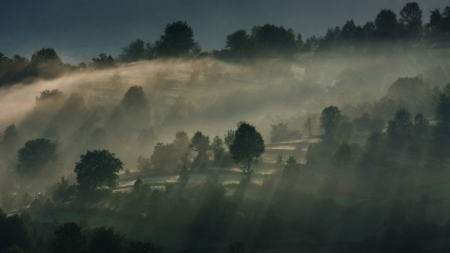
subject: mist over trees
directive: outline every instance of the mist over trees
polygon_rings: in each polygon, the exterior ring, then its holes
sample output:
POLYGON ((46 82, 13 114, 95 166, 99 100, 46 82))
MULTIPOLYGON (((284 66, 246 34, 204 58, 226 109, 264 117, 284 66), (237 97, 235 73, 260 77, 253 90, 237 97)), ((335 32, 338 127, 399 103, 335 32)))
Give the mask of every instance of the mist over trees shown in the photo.
POLYGON ((364 24, 359 24, 351 18, 340 26, 330 27, 324 35, 306 38, 292 29, 274 24, 262 24, 232 32, 225 38, 224 49, 204 52, 195 38, 194 28, 184 21, 169 22, 152 43, 136 38, 122 48, 117 58, 101 52, 89 62, 73 66, 63 63, 62 58, 52 47, 39 49, 28 59, 17 55, 10 58, 0 53, 0 102, 4 107, 0 114, 0 252, 262 252, 266 251, 413 252, 449 251, 450 245, 443 243, 449 236, 448 196, 450 140, 450 91, 449 34, 450 7, 425 14, 417 3, 409 2, 397 13, 385 8, 364 24))

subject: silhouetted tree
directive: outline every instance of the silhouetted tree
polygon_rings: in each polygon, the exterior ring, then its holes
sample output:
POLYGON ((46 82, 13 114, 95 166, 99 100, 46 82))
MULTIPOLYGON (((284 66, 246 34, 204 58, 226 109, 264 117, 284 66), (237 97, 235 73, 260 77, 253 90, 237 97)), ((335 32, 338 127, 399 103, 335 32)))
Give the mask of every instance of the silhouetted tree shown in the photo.
POLYGON ((63 97, 63 92, 62 92, 57 89, 52 89, 54 90, 45 90, 41 91, 39 97, 36 97, 36 103, 37 103, 53 99, 59 99, 63 97))
POLYGON ((435 10, 431 11, 429 23, 426 25, 428 29, 432 32, 437 33, 443 31, 443 17, 439 9, 433 9, 435 10))
POLYGON ((249 49, 250 38, 246 31, 241 29, 236 31, 231 34, 228 35, 226 39, 226 43, 225 48, 230 51, 233 57, 244 57, 249 56, 249 49))
POLYGON ((197 152, 199 152, 198 153, 193 163, 192 168, 201 170, 202 171, 206 171, 208 168, 209 159, 206 153, 211 147, 210 146, 210 142, 209 137, 204 135, 200 132, 198 132, 200 131, 196 132, 191 140, 190 148, 197 152))
POLYGON ((322 112, 321 119, 320 117, 321 126, 325 131, 325 135, 333 135, 335 131, 339 125, 341 120, 341 116, 340 111, 337 106, 332 106, 325 108, 322 112))
POLYGON ((418 35, 420 32, 422 28, 422 11, 418 3, 414 2, 408 2, 403 8, 400 13, 400 17, 399 22, 403 27, 408 35, 412 35, 413 34, 418 35))
POLYGON ((190 146, 191 142, 190 141, 187 133, 183 131, 177 131, 174 142, 173 143, 175 151, 175 156, 181 163, 186 164, 188 161, 188 157, 190 153, 190 146))
POLYGON ((380 11, 375 20, 375 24, 376 28, 375 33, 378 38, 391 40, 395 39, 395 37, 397 29, 397 24, 398 26, 396 14, 391 10, 387 9, 384 9, 380 11))
POLYGON ((76 163, 74 171, 77 177, 77 181, 79 185, 80 190, 85 193, 94 192, 97 188, 102 186, 115 187, 117 184, 118 175, 116 174, 123 169, 123 163, 112 153, 107 150, 94 150, 92 151, 88 150, 87 153, 80 156, 80 161, 76 163))
POLYGON ((197 131, 191 140, 190 148, 200 153, 201 152, 205 152, 210 149, 210 142, 209 137, 202 134, 201 132, 197 131))
POLYGON ((53 64, 62 65, 62 62, 60 58, 56 52, 53 48, 42 48, 41 50, 37 51, 32 55, 30 64, 34 66, 45 64, 53 64))
POLYGON ((102 53, 97 56, 99 57, 93 57, 91 66, 101 69, 113 67, 115 66, 115 62, 114 58, 110 55, 106 55, 105 53, 102 53))
POLYGON ((81 234, 81 227, 75 223, 71 222, 72 223, 65 223, 58 228, 55 232, 55 236, 53 240, 52 249, 52 253, 81 253, 86 252, 86 243, 85 239, 81 234))
POLYGON ((395 148, 402 148, 411 141, 413 126, 412 117, 408 110, 404 109, 399 109, 394 115, 394 120, 389 120, 387 129, 388 139, 388 143, 390 147, 395 148))
POLYGON ((344 41, 348 42, 352 42, 355 37, 356 25, 355 25, 353 20, 350 20, 345 23, 341 30, 341 37, 344 41))
POLYGON ((145 42, 140 39, 136 39, 136 40, 129 43, 128 46, 122 48, 122 52, 119 56, 119 59, 123 62, 134 62, 146 59, 147 57, 146 53, 146 49, 144 43, 145 42))
POLYGON ((121 102, 122 106, 123 106, 127 113, 136 113, 148 110, 148 102, 146 98, 145 93, 142 87, 143 86, 133 86, 128 89, 123 98, 121 102))
POLYGON ((164 30, 164 33, 156 44, 156 50, 157 55, 165 57, 170 56, 177 56, 189 53, 190 49, 191 51, 195 45, 194 37, 194 33, 192 27, 185 22, 181 21, 177 21, 172 23, 167 24, 164 30))
POLYGON ((370 39, 373 38, 376 28, 375 23, 371 21, 368 21, 363 27, 363 29, 365 33, 366 37, 370 39))
POLYGON ((173 144, 164 144, 160 142, 158 142, 155 146, 152 154, 150 159, 151 161, 152 166, 156 173, 160 174, 166 171, 173 171, 177 168, 178 160, 175 156, 174 148, 173 144))
POLYGON ((251 167, 265 150, 265 146, 264 141, 260 133, 256 131, 255 127, 251 125, 244 122, 238 123, 238 128, 235 133, 235 139, 233 143, 230 147, 230 151, 231 157, 236 163, 240 163, 243 167, 242 168, 244 174, 250 177, 253 171, 251 167))
POLYGON ((216 136, 213 140, 212 145, 211 143, 211 148, 213 152, 214 156, 214 165, 218 165, 220 166, 225 155, 224 143, 220 137, 216 136))
POLYGON ((23 148, 18 151, 18 163, 16 167, 16 171, 22 176, 27 175, 36 174, 42 171, 46 167, 51 167, 51 163, 56 162, 58 158, 57 151, 57 144, 47 139, 39 138, 40 139, 31 140, 26 142, 23 148))
POLYGON ((291 28, 287 30, 281 26, 278 27, 270 24, 266 24, 260 27, 255 27, 252 31, 252 37, 254 37, 257 47, 261 56, 270 56, 268 57, 277 56, 288 56, 296 50, 296 46, 295 35, 291 28))

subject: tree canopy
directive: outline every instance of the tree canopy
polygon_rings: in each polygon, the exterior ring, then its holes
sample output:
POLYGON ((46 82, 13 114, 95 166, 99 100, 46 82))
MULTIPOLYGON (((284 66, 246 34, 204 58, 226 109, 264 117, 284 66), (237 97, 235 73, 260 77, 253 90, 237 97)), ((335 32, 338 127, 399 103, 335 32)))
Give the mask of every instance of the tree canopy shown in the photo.
POLYGON ((413 33, 417 34, 421 31, 422 27, 422 10, 418 4, 419 3, 413 2, 408 2, 403 8, 400 13, 400 16, 399 23, 404 27, 402 28, 406 30, 407 34, 413 34, 413 33))
POLYGON ((235 133, 235 139, 233 143, 230 147, 230 151, 231 157, 236 163, 239 163, 243 166, 242 169, 245 175, 250 176, 254 170, 251 167, 265 150, 265 146, 264 141, 260 133, 256 131, 255 127, 245 122, 240 122, 238 128, 235 133))
POLYGON ((18 151, 18 163, 16 167, 17 172, 22 175, 32 174, 36 174, 40 172, 45 166, 51 164, 49 163, 54 162, 58 159, 57 150, 57 144, 47 139, 43 138, 32 140, 26 142, 23 148, 18 151))
POLYGON ((189 51, 193 49, 195 45, 193 28, 184 21, 177 21, 167 24, 164 30, 164 34, 160 36, 160 40, 156 43, 157 49, 157 54, 160 56, 177 56, 189 53, 189 51))
POLYGON ((336 129, 339 125, 341 121, 341 117, 340 110, 335 106, 330 106, 326 108, 322 111, 322 112, 320 120, 321 126, 325 131, 327 135, 332 134, 333 134, 336 129))
POLYGON ((76 163, 74 171, 81 191, 93 192, 99 187, 106 186, 111 187, 115 187, 117 184, 116 180, 118 179, 117 173, 123 169, 123 164, 121 160, 115 157, 115 154, 110 152, 109 150, 94 150, 92 151, 88 150, 87 153, 80 156, 80 161, 76 163))

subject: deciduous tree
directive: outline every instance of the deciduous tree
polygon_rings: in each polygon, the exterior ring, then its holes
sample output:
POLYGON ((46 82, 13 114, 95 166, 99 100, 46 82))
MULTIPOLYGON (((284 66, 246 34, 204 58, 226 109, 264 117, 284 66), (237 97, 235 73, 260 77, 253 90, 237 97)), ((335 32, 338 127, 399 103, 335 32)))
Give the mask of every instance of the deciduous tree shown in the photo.
POLYGON ((253 171, 251 167, 265 150, 265 146, 264 141, 260 133, 256 131, 255 127, 245 122, 240 122, 238 128, 235 133, 235 139, 233 143, 230 148, 231 157, 236 163, 240 163, 243 167, 242 168, 244 174, 250 177, 253 171))

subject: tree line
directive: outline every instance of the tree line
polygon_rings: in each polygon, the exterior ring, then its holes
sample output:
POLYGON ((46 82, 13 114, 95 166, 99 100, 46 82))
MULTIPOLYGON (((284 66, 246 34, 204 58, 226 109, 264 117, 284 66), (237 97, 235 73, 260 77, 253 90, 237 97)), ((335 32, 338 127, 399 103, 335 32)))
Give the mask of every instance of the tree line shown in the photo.
POLYGON ((53 48, 44 48, 35 52, 30 59, 15 54, 11 59, 0 52, 0 85, 2 86, 19 82, 30 82, 38 77, 45 78, 53 78, 65 72, 89 68, 107 68, 116 66, 121 63, 126 63, 163 58, 180 57, 203 57, 208 56, 229 61, 242 61, 246 62, 262 58, 285 58, 290 59, 299 53, 316 52, 325 52, 335 49, 345 49, 346 53, 369 53, 371 45, 378 43, 384 45, 398 42, 406 45, 411 42, 417 43, 422 40, 431 45, 441 45, 450 35, 450 6, 445 7, 442 11, 438 9, 431 11, 428 23, 424 23, 422 10, 417 2, 410 2, 404 6, 398 16, 392 10, 384 9, 379 12, 374 21, 369 21, 362 25, 356 25, 353 20, 349 20, 341 27, 329 28, 325 35, 317 37, 312 36, 303 40, 301 33, 296 34, 293 29, 271 24, 258 25, 251 28, 250 33, 242 28, 226 36, 225 48, 208 52, 203 52, 199 43, 195 41, 193 28, 184 21, 178 21, 167 24, 164 29, 164 33, 154 42, 145 42, 140 39, 136 39, 121 49, 121 53, 116 57, 102 53, 94 57, 88 65, 80 63, 77 67, 63 63, 53 48))

